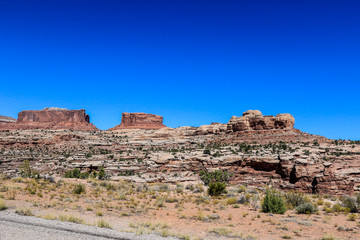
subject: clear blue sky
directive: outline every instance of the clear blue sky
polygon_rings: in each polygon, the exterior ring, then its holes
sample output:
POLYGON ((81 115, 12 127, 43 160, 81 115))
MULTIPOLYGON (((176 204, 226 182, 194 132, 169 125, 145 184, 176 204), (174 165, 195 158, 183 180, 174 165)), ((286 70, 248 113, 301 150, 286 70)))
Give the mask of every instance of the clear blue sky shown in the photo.
POLYGON ((122 112, 147 112, 164 116, 164 123, 170 127, 195 126, 217 122, 225 123, 234 115, 238 116, 248 109, 260 109, 264 114, 291 113, 296 117, 295 127, 306 132, 323 135, 330 138, 360 139, 360 1, 303 0, 295 1, 244 0, 224 1, 198 0, 164 1, 50 0, 1 0, 0 8, 0 115, 16 117, 19 111, 29 109, 40 109, 53 106, 74 109, 86 108, 93 123, 101 129, 107 129, 120 123, 122 112))

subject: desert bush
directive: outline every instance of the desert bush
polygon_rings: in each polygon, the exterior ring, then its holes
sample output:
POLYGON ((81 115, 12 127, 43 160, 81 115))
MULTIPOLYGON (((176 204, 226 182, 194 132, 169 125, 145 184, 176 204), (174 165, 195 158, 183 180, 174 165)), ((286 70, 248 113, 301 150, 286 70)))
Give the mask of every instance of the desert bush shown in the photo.
POLYGON ((333 205, 332 208, 334 212, 341 212, 341 205, 337 203, 333 205))
POLYGON ((296 206, 296 211, 300 214, 310 214, 314 213, 318 211, 316 206, 315 206, 311 203, 306 203, 302 204, 297 207, 296 206))
POLYGON ((343 199, 342 204, 342 206, 350 209, 350 212, 354 213, 358 212, 360 207, 359 208, 360 198, 359 196, 347 196, 343 199))
POLYGON ((284 195, 284 196, 286 200, 287 206, 290 208, 295 208, 302 204, 309 202, 309 200, 304 197, 304 194, 295 192, 289 192, 284 195))
POLYGON ((38 172, 34 171, 30 165, 30 164, 29 160, 25 160, 21 166, 20 167, 20 175, 25 178, 39 178, 39 176, 38 172))
POLYGON ((223 182, 213 182, 209 184, 208 193, 209 195, 214 196, 218 196, 224 193, 226 193, 226 184, 223 182))
POLYGON ((262 211, 266 213, 270 213, 283 214, 286 212, 286 208, 284 199, 281 194, 274 190, 270 189, 269 188, 266 192, 265 197, 262 204, 262 211))
POLYGON ((349 214, 347 219, 350 221, 357 221, 355 220, 359 217, 354 213, 350 214, 349 214))
POLYGON ((245 204, 245 205, 250 203, 250 199, 251 195, 249 194, 240 194, 239 198, 238 199, 237 203, 241 204, 245 204))
POLYGON ((69 215, 61 215, 57 218, 61 221, 68 222, 77 223, 81 224, 85 222, 84 221, 82 218, 75 217, 77 216, 69 215))
POLYGON ((7 209, 7 207, 4 200, 0 199, 0 211, 3 210, 7 209))
POLYGON ((101 228, 107 228, 111 229, 112 227, 109 223, 102 219, 98 221, 97 222, 97 226, 101 228))
POLYGON ((74 187, 73 192, 74 194, 78 194, 85 193, 86 192, 85 185, 83 184, 76 184, 74 187))
POLYGON ((15 188, 12 186, 8 187, 7 188, 7 192, 6 190, 7 198, 10 200, 15 200, 17 192, 15 188))
POLYGON ((210 183, 217 182, 226 182, 230 179, 231 175, 227 171, 217 170, 211 172, 207 172, 203 170, 202 170, 199 172, 200 178, 204 183, 205 185, 209 185, 210 183))
POLYGON ((31 210, 32 209, 26 208, 22 208, 24 209, 16 209, 15 213, 20 214, 18 215, 29 216, 33 216, 33 214, 31 210))
POLYGON ((228 205, 232 205, 237 203, 237 199, 234 197, 230 197, 232 198, 228 198, 226 202, 228 205))
POLYGON ((240 185, 238 191, 238 193, 242 193, 246 192, 247 189, 244 185, 240 185))

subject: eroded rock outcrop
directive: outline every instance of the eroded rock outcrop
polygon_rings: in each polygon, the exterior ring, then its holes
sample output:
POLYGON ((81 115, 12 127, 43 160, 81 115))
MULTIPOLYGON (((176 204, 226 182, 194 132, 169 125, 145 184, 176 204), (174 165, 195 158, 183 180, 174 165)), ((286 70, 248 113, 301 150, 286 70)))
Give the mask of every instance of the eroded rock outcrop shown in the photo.
POLYGON ((78 110, 71 110, 60 108, 46 108, 42 110, 27 110, 23 111, 18 114, 18 118, 16 122, 0 123, 0 130, 30 129, 61 129, 84 130, 98 130, 94 125, 90 123, 89 115, 86 114, 84 109, 78 110))
POLYGON ((4 116, 0 116, 0 123, 7 123, 16 122, 16 119, 15 119, 11 117, 4 116))
POLYGON ((108 130, 132 129, 159 129, 167 127, 163 124, 163 117, 158 115, 153 114, 141 113, 123 113, 122 116, 121 124, 114 127, 108 130))
POLYGON ((293 129, 294 127, 295 120, 293 116, 287 113, 283 114, 278 114, 274 117, 275 116, 263 116, 261 112, 257 110, 250 110, 243 113, 243 116, 239 117, 233 116, 228 123, 228 130, 236 131, 255 130, 262 130, 285 129, 293 129))

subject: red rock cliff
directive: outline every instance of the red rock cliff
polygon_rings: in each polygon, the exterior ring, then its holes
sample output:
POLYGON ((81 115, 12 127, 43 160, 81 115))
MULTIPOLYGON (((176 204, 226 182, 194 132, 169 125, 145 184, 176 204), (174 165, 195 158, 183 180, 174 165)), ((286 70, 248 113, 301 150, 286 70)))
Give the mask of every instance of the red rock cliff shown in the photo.
POLYGON ((0 130, 27 129, 61 129, 84 130, 97 130, 97 128, 92 124, 90 122, 89 116, 86 114, 84 109, 78 110, 71 110, 56 108, 46 108, 42 110, 26 110, 19 113, 16 123, 4 123, 0 124, 0 130))
POLYGON ((116 126, 108 130, 130 129, 158 129, 166 127, 163 123, 163 117, 158 115, 142 113, 123 113, 122 116, 121 124, 116 126))

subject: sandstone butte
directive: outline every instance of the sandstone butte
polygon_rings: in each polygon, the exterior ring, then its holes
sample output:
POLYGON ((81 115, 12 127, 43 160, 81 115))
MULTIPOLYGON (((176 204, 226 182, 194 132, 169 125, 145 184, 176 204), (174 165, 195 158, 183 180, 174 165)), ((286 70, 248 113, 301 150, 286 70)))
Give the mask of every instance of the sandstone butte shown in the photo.
POLYGON ((126 113, 126 112, 122 114, 121 124, 114 127, 108 130, 134 129, 157 129, 166 128, 166 127, 163 123, 163 117, 158 115, 153 114, 141 113, 126 113))
POLYGON ((94 125, 90 123, 89 115, 86 114, 84 109, 78 110, 71 110, 60 108, 46 108, 42 110, 29 110, 21 111, 18 115, 18 119, 15 121, 11 121, 5 122, 0 120, 0 130, 6 130, 29 129, 61 129, 84 130, 98 130, 94 125))

